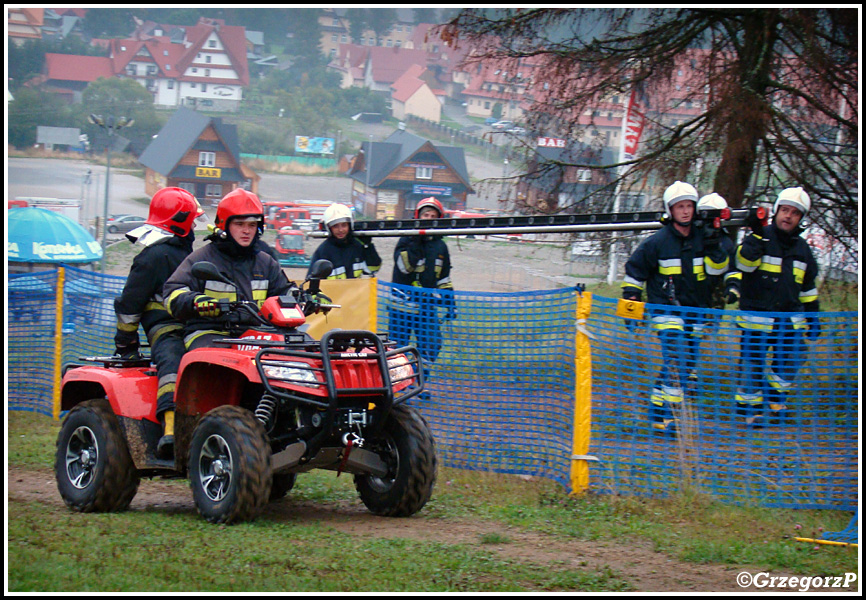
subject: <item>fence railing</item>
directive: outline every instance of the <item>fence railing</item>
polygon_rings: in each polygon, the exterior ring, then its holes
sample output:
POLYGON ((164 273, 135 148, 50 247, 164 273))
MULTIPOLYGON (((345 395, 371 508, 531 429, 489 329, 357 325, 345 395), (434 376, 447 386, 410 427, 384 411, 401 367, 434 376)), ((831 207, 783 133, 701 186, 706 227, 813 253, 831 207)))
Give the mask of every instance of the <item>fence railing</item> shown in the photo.
MULTIPOLYGON (((659 496, 687 486, 726 501, 780 507, 854 510, 858 503, 859 441, 858 313, 854 312, 821 313, 822 336, 805 344, 784 418, 760 428, 749 427, 733 399, 747 371, 741 360, 742 329, 736 324, 737 311, 693 310, 685 316, 692 322, 709 325, 694 341, 694 374, 683 384, 684 400, 673 408, 679 425, 675 436, 652 427, 650 396, 663 361, 660 337, 644 323, 630 331, 616 314, 616 301, 570 289, 502 293, 456 292, 454 312, 434 292, 377 282, 377 331, 417 343, 428 364, 428 392, 415 401, 433 430, 443 465, 458 468, 523 474, 549 478, 574 491, 659 496), (415 294, 409 300, 394 289, 415 294)), ((125 279, 68 267, 57 270, 8 277, 8 410, 30 410, 57 417, 54 400, 58 393, 61 367, 80 356, 112 353, 116 320, 112 302, 122 289, 125 279)), ((782 341, 771 356, 786 356, 798 349, 782 341)))

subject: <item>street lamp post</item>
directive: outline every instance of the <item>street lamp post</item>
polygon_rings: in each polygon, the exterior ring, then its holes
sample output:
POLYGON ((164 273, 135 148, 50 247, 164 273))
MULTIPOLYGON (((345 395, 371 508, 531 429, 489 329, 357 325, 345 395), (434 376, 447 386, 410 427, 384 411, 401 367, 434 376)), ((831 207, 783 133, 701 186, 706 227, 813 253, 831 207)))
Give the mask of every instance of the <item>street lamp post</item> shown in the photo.
POLYGON ((90 114, 88 120, 93 124, 98 126, 107 132, 108 136, 108 142, 106 147, 107 155, 107 164, 105 190, 105 199, 103 216, 101 245, 102 249, 101 269, 104 275, 106 267, 106 252, 107 222, 109 202, 111 146, 113 142, 113 136, 115 131, 132 125, 135 120, 122 117, 116 120, 111 116, 104 117, 101 115, 90 114))

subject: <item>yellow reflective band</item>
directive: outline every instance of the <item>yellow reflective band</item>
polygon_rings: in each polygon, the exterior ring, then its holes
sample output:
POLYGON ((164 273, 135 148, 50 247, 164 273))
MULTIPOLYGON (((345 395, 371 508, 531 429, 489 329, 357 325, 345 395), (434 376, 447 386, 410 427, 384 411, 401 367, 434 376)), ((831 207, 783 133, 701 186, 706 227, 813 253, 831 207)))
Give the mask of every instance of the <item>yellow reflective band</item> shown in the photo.
POLYGON ((761 317, 753 315, 741 315, 737 315, 737 325, 743 329, 771 332, 775 322, 773 318, 765 317, 761 317))
POLYGON ((749 272, 753 272, 761 264, 762 260, 761 258, 754 260, 749 260, 743 257, 742 252, 742 246, 737 248, 736 257, 737 265, 742 271, 749 272))
POLYGON ((132 323, 128 324, 119 322, 117 324, 117 330, 124 332, 133 333, 138 330, 138 323, 132 323))

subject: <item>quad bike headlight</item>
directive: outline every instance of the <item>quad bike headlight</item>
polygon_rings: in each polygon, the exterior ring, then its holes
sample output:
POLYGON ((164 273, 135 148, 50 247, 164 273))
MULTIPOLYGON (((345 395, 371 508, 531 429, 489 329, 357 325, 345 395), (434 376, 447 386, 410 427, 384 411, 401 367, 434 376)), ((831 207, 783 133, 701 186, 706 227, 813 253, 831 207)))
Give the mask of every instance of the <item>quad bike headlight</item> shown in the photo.
POLYGON ((313 371, 304 363, 293 363, 266 364, 262 365, 263 371, 267 378, 290 382, 294 384, 305 385, 309 386, 318 385, 318 381, 313 371))
POLYGON ((414 371, 411 365, 405 355, 400 354, 388 360, 389 375, 392 381, 399 381, 408 379, 414 376, 414 371))

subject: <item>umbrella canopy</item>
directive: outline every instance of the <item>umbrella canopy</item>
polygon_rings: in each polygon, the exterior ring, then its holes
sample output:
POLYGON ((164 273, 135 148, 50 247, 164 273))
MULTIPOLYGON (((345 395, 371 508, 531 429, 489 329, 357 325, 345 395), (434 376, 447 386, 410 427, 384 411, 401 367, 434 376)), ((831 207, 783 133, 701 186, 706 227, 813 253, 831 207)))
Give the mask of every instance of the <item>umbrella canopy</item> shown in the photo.
POLYGON ((27 207, 8 210, 7 248, 9 262, 58 263, 89 263, 102 259, 101 245, 78 223, 59 213, 40 208, 27 207))

